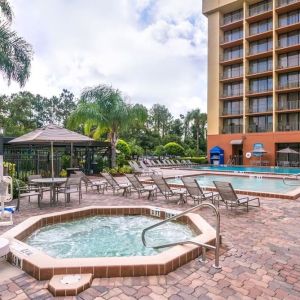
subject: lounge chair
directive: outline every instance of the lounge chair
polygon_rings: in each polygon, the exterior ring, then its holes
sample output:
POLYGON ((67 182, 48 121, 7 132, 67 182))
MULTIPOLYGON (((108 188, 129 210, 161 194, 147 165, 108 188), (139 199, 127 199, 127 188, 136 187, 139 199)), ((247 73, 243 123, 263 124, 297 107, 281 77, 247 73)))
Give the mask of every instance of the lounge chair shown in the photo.
POLYGON ((123 190, 122 196, 127 196, 131 191, 131 184, 127 183, 118 183, 113 177, 113 176, 108 173, 100 173, 105 179, 108 183, 108 185, 113 191, 114 196, 116 194, 114 193, 121 191, 119 190, 123 190))
POLYGON ((218 198, 219 194, 215 192, 208 191, 208 192, 203 191, 203 190, 195 178, 191 177, 182 177, 181 179, 189 195, 194 201, 195 205, 203 202, 204 201, 208 200, 212 202, 213 204, 218 198))
POLYGON ((218 192, 221 199, 225 204, 227 209, 229 205, 231 209, 232 207, 236 208, 240 206, 246 206, 248 212, 250 206, 255 207, 259 207, 260 205, 260 200, 258 197, 252 198, 248 197, 248 196, 240 198, 238 197, 233 188, 231 184, 232 183, 227 182, 213 181, 214 184, 218 192), (253 201, 257 201, 257 205, 250 205, 249 203, 253 201))
POLYGON ((81 183, 81 177, 77 176, 73 176, 75 177, 69 177, 66 182, 57 189, 57 195, 60 194, 64 194, 65 204, 65 205, 71 201, 71 194, 78 194, 79 205, 80 203, 82 198, 81 183))
POLYGON ((140 165, 143 171, 147 173, 147 172, 153 174, 162 175, 162 172, 160 171, 151 169, 146 166, 143 161, 140 161, 140 165))
POLYGON ((134 161, 129 161, 130 166, 133 168, 133 172, 138 175, 142 175, 149 176, 156 173, 155 172, 155 171, 151 169, 146 167, 146 169, 145 169, 141 167, 134 161))
POLYGON ((171 189, 167 182, 166 181, 162 176, 158 175, 152 175, 151 177, 154 182, 158 188, 159 190, 167 200, 171 200, 169 199, 174 196, 179 196, 179 199, 178 204, 182 203, 186 203, 187 193, 186 189, 171 189))
POLYGON ((135 174, 124 174, 132 185, 132 191, 136 191, 138 194, 139 199, 143 194, 144 193, 148 193, 148 199, 153 199, 157 197, 157 190, 156 186, 151 185, 145 186, 143 185, 135 174))
MULTIPOLYGON (((86 193, 88 187, 91 187, 92 191, 95 187, 99 194, 100 192, 104 194, 105 189, 107 189, 107 181, 103 181, 97 180, 93 181, 81 171, 75 171, 75 175, 80 176, 82 180, 82 181, 85 185, 86 189, 86 193)), ((72 175, 74 175, 73 173, 72 175)))

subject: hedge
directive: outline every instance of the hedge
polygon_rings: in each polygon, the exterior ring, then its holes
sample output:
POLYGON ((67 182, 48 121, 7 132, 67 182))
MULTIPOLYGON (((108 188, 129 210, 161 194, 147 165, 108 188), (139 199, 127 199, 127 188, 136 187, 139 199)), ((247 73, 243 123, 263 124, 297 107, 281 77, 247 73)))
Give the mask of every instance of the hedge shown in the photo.
POLYGON ((182 157, 179 159, 187 160, 187 159, 194 163, 201 164, 208 164, 208 162, 207 158, 203 156, 204 157, 182 157))

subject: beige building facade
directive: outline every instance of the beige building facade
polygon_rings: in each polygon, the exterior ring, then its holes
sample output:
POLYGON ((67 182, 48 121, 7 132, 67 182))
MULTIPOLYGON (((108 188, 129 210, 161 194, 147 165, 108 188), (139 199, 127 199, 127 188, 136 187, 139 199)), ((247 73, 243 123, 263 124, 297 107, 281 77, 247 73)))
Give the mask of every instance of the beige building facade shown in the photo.
MULTIPOLYGON (((263 159, 259 159, 259 163, 274 165, 283 163, 287 165, 286 158, 277 151, 289 146, 300 153, 300 0, 295 0, 204 0, 202 9, 208 20, 208 89, 207 100, 208 122, 208 151, 215 146, 223 148, 225 152, 225 163, 242 164, 258 164, 257 158, 251 155, 254 145, 261 142, 266 151, 263 159)), ((296 167, 299 163, 299 155, 292 155, 292 161, 296 167)))

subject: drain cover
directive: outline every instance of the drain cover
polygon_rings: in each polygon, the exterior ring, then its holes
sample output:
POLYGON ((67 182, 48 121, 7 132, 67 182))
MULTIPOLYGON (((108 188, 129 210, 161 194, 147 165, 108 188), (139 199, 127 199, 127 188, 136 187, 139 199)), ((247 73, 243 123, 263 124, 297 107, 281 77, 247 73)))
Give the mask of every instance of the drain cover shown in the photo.
POLYGON ((66 275, 65 277, 64 275, 60 281, 62 284, 68 285, 77 283, 81 280, 81 276, 79 275, 66 275))

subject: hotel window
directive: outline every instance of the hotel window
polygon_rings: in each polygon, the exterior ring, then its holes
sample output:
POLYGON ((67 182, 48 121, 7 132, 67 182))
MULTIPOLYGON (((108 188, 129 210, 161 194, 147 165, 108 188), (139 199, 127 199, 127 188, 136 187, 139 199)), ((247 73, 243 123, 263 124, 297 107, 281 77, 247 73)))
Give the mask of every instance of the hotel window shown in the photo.
POLYGON ((249 6, 249 16, 252 16, 257 15, 264 12, 270 11, 272 8, 272 0, 264 0, 266 1, 261 1, 255 4, 249 6))
POLYGON ((237 77, 241 77, 243 74, 243 68, 242 64, 233 64, 235 65, 226 66, 224 67, 223 72, 223 78, 225 79, 237 77))
POLYGON ((283 74, 279 74, 279 87, 280 89, 285 88, 293 88, 298 87, 300 86, 299 84, 300 72, 291 72, 289 73, 283 74))
POLYGON ((260 73, 270 71, 272 70, 272 61, 273 61, 271 57, 267 58, 266 58, 250 61, 249 64, 249 68, 250 74, 260 73))
POLYGON ((279 94, 278 99, 278 109, 280 110, 299 109, 300 107, 300 92, 295 92, 291 93, 279 94))
POLYGON ((264 78, 259 78, 251 79, 249 83, 250 87, 250 92, 253 93, 264 92, 272 90, 273 82, 272 77, 262 77, 264 78))
POLYGON ((227 134, 236 133, 241 133, 242 131, 242 118, 230 118, 228 119, 224 119, 223 122, 223 133, 227 134))
POLYGON ((258 34, 269 31, 272 29, 272 18, 268 18, 270 19, 263 20, 255 23, 250 24, 249 31, 251 36, 252 35, 258 34))
POLYGON ((295 30, 295 31, 290 32, 279 35, 278 44, 279 42, 279 47, 286 47, 299 44, 300 38, 300 32, 299 30, 295 30))
POLYGON ((223 107, 223 115, 235 115, 242 114, 243 108, 243 102, 241 101, 225 101, 223 107))
POLYGON ((265 97, 249 98, 249 112, 251 113, 255 113, 272 111, 273 107, 273 100, 272 96, 269 96, 265 97))
POLYGON ((294 51, 296 52, 292 52, 279 55, 279 66, 280 68, 289 67, 299 66, 300 55, 300 51, 294 51))
POLYGON ((277 7, 279 7, 294 3, 300 0, 278 0, 277 7))
POLYGON ((300 122, 300 113, 283 113, 278 115, 278 130, 281 131, 298 131, 300 128, 299 124, 300 122))
POLYGON ((249 118, 249 132, 268 132, 273 130, 273 119, 271 115, 269 116, 254 116, 249 118))
POLYGON ((242 19, 243 19, 243 11, 244 10, 240 9, 226 14, 224 14, 223 19, 223 25, 225 25, 236 22, 242 19))
POLYGON ((228 48, 224 50, 224 58, 223 58, 226 62, 226 60, 230 60, 239 58, 243 57, 243 46, 239 45, 241 46, 231 47, 233 48, 228 48))
POLYGON ((259 53, 266 52, 272 49, 272 38, 265 38, 267 39, 257 40, 259 41, 254 41, 249 44, 249 48, 250 54, 255 54, 259 53))
POLYGON ((242 28, 239 28, 235 29, 227 31, 224 32, 224 42, 230 42, 241 39, 243 36, 243 32, 242 28))
POLYGON ((299 23, 300 19, 300 10, 296 10, 280 15, 278 21, 279 27, 282 27, 290 25, 297 23, 299 23))
POLYGON ((242 82, 239 82, 235 83, 227 83, 223 85, 223 95, 224 97, 237 96, 241 96, 243 92, 243 84, 242 82))

